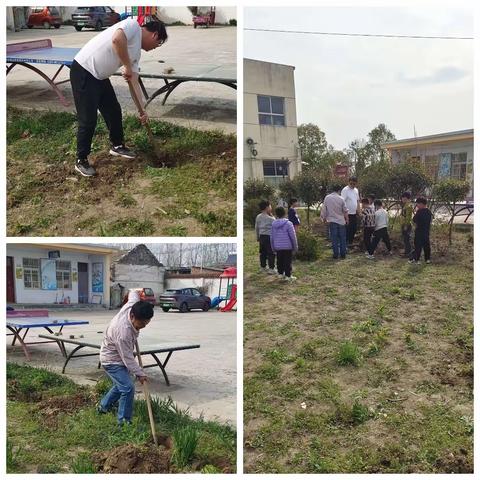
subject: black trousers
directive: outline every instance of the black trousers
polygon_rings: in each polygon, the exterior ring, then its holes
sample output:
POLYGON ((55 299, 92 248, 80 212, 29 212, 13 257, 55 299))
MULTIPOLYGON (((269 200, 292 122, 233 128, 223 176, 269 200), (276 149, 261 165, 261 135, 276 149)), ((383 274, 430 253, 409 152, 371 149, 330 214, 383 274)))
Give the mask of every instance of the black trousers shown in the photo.
POLYGON ((277 270, 279 274, 285 274, 285 276, 290 277, 292 272, 292 266, 293 250, 280 250, 276 252, 277 258, 277 270))
POLYGON ((410 256, 412 249, 411 240, 411 236, 412 226, 410 225, 406 227, 402 227, 402 236, 404 244, 405 255, 410 256))
POLYGON ((357 229, 357 216, 356 214, 352 215, 348 214, 349 222, 346 228, 347 245, 351 245, 353 242, 357 229))
POLYGON ((372 239, 372 236, 374 232, 374 227, 364 227, 363 230, 363 237, 365 249, 368 252, 370 248, 372 239))
POLYGON ((419 261, 421 256, 422 248, 424 252, 425 261, 430 260, 431 252, 429 233, 419 232, 415 232, 414 243, 414 248, 415 248, 413 257, 415 261, 419 261))
POLYGON ((375 231, 374 230, 373 237, 370 247, 369 252, 370 255, 374 255, 373 254, 380 241, 383 241, 386 246, 387 249, 390 253, 391 249, 391 246, 389 237, 388 233, 388 229, 385 227, 375 231))
POLYGON ((124 143, 124 139, 121 108, 109 79, 103 80, 98 80, 86 70, 78 63, 74 61, 70 70, 70 78, 78 119, 77 144, 77 158, 82 160, 87 158, 91 151, 91 145, 97 122, 97 109, 101 113, 109 130, 111 144, 117 146, 124 143))
POLYGON ((275 268, 275 255, 271 247, 270 236, 268 235, 260 235, 259 240, 259 244, 260 264, 263 269, 267 266, 267 259, 268 261, 268 266, 271 270, 275 268))

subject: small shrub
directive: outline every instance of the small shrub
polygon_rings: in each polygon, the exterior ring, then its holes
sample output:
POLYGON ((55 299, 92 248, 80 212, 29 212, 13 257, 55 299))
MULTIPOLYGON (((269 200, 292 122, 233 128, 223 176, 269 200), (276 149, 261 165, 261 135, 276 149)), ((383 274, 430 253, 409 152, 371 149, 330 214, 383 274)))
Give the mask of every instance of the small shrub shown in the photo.
POLYGON ((179 468, 185 468, 192 460, 199 441, 200 433, 196 426, 191 425, 178 429, 173 432, 173 447, 172 462, 179 468))
POLYGON ((339 350, 337 354, 337 363, 340 365, 353 365, 358 366, 360 359, 360 352, 358 346, 350 341, 344 341, 340 346, 339 350))
POLYGON ((80 454, 73 462, 71 465, 72 472, 78 474, 87 473, 85 474, 92 473, 97 473, 97 469, 95 465, 91 459, 88 454, 80 454))
POLYGON ((244 199, 245 201, 253 199, 261 199, 270 200, 272 203, 275 198, 275 188, 271 185, 261 181, 262 180, 256 180, 247 180, 244 184, 244 199))
MULTIPOLYGON (((235 19, 229 19, 228 25, 229 24, 231 26, 237 26, 237 20, 235 19)), ((212 472, 215 473, 217 472, 212 472)))
POLYGON ((297 233, 298 248, 298 252, 296 254, 296 259, 304 261, 314 261, 318 259, 319 255, 319 242, 316 236, 309 230, 301 227, 297 233))

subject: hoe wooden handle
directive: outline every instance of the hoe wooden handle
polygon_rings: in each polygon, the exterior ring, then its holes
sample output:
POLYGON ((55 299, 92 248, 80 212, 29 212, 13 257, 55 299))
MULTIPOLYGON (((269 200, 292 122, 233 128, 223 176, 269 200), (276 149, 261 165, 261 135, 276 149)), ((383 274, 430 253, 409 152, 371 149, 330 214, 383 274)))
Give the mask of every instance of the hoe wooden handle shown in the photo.
MULTIPOLYGON (((150 395, 147 383, 145 381, 142 385, 148 411, 151 429, 155 445, 158 446, 158 440, 156 432, 155 425, 151 403, 150 395)), ((138 341, 136 341, 135 344, 137 355, 138 362, 141 368, 143 368, 143 365, 139 348, 138 341)))

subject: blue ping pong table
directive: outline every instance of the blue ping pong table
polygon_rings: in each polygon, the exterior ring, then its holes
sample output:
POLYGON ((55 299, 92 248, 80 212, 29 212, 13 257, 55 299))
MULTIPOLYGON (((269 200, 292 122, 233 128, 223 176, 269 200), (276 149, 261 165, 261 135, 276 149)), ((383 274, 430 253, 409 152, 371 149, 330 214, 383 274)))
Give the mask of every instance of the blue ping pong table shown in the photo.
POLYGON ((31 328, 43 328, 53 335, 56 334, 50 327, 60 327, 56 333, 62 332, 64 327, 70 325, 85 325, 90 323, 84 320, 72 320, 47 317, 26 317, 24 318, 7 318, 6 327, 11 333, 6 335, 13 335, 14 337, 12 344, 14 346, 17 340, 22 348, 27 360, 30 360, 30 355, 27 348, 27 345, 44 343, 57 343, 63 356, 67 357, 63 342, 55 340, 29 342, 25 342, 25 338, 31 328), (25 331, 22 336, 23 329, 25 331))
POLYGON ((69 82, 69 79, 59 81, 55 81, 64 67, 70 68, 73 62, 75 55, 79 52, 80 48, 67 48, 53 47, 50 39, 45 39, 26 42, 15 43, 7 45, 7 54, 6 58, 7 68, 6 72, 7 76, 15 66, 20 65, 33 71, 42 77, 48 83, 58 96, 61 103, 65 106, 70 105, 58 87, 60 84, 69 82), (52 78, 35 65, 41 64, 60 65, 52 78))

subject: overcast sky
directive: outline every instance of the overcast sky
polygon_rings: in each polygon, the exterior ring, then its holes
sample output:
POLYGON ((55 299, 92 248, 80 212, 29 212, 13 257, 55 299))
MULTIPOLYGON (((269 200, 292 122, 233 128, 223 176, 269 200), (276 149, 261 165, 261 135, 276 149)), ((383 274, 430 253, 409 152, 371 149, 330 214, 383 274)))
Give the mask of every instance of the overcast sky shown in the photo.
MULTIPOLYGON (((244 31, 244 56, 248 58, 295 65, 295 74, 298 124, 311 122, 316 124, 326 133, 327 141, 339 149, 346 148, 351 140, 365 137, 370 130, 380 123, 385 123, 398 139, 413 137, 414 123, 418 136, 473 128, 473 40, 390 39, 384 38, 346 37, 244 31)), ((245 28, 256 28, 355 33, 473 37, 473 9, 440 6, 436 8, 402 7, 320 7, 245 8, 245 28)))

